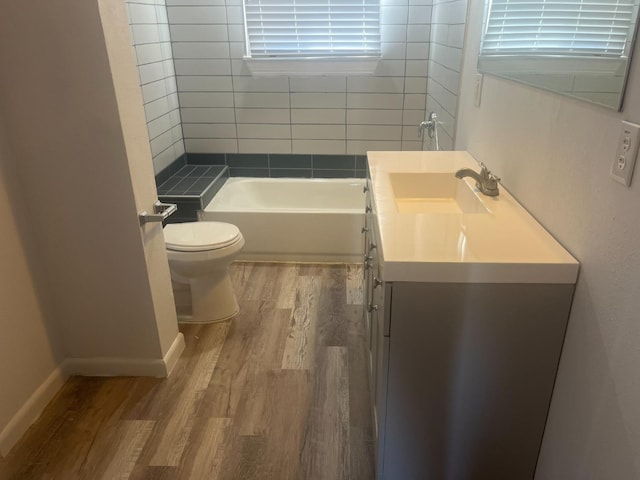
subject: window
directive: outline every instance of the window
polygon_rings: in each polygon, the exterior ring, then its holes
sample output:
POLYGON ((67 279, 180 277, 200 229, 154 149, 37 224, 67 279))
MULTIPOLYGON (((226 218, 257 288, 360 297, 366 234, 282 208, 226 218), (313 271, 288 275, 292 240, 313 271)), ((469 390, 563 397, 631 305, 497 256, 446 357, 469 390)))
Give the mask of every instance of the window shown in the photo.
POLYGON ((514 55, 521 57, 544 56, 556 56, 612 58, 627 58, 632 40, 636 13, 633 0, 489 0, 484 34, 481 49, 481 57, 514 55))
POLYGON ((247 57, 253 60, 278 59, 294 60, 311 58, 332 59, 344 61, 356 57, 375 58, 380 57, 379 0, 244 0, 245 21, 247 48, 247 57))

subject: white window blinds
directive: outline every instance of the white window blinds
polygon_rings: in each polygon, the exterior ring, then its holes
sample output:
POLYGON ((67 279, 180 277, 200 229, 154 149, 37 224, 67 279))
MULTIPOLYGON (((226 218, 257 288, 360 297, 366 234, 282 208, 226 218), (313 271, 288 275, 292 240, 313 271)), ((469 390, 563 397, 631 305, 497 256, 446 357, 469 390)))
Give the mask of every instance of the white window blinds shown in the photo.
POLYGON ((380 52, 379 11, 379 0, 244 0, 248 57, 259 58, 284 57, 288 58, 326 56, 336 57, 343 56, 378 56, 380 52))
POLYGON ((540 55, 602 57, 622 57, 627 55, 631 43, 635 14, 633 0, 598 0, 594 1, 578 0, 492 0, 489 5, 481 50, 481 56, 506 55, 531 56, 540 55))

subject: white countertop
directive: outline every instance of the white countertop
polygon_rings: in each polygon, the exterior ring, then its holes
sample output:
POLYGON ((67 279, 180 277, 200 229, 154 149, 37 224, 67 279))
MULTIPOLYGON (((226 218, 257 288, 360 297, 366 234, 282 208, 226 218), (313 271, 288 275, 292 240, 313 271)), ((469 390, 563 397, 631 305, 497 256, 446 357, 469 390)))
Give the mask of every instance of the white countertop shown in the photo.
POLYGON ((377 218, 381 243, 378 247, 385 281, 489 283, 575 283, 580 265, 500 184, 500 196, 490 197, 479 193, 472 178, 463 179, 486 208, 488 213, 400 213, 396 204, 389 173, 453 173, 462 168, 480 169, 474 158, 466 152, 368 152, 373 202, 373 212, 377 218))

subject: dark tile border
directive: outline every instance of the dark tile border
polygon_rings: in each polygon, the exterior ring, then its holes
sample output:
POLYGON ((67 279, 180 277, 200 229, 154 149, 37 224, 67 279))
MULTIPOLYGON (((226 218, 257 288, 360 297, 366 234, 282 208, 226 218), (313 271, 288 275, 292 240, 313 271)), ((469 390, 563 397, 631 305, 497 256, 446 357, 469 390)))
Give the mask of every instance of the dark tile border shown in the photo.
POLYGON ((185 165, 168 179, 157 187, 158 195, 171 196, 183 196, 200 195, 208 188, 210 183, 224 172, 228 170, 228 167, 220 165, 219 166, 197 165, 185 165))
POLYGON ((162 184, 183 167, 187 164, 187 154, 183 154, 175 160, 168 166, 157 174, 155 176, 155 181, 157 186, 162 184))
POLYGON ((177 211, 166 220, 166 223, 180 223, 188 221, 197 221, 198 211, 202 209, 201 203, 199 197, 194 199, 180 198, 175 198, 165 197, 160 199, 162 202, 173 203, 177 205, 177 211))
POLYGON ((312 155, 313 169, 332 170, 355 170, 356 162, 354 155, 312 155))
POLYGON ((209 154, 197 153, 187 153, 186 165, 227 165, 231 176, 290 178, 366 178, 366 155, 332 155, 300 154, 263 154, 213 153, 209 154))
POLYGON ((229 177, 229 168, 225 165, 210 166, 206 165, 185 165, 176 172, 158 187, 158 199, 164 202, 177 204, 178 209, 168 223, 174 223, 186 221, 197 221, 197 212, 205 207, 229 177))
POLYGON ((326 169, 327 170, 315 169, 313 171, 313 178, 321 178, 325 179, 336 178, 354 178, 355 172, 352 170, 326 169))
POLYGON ((234 167, 229 167, 231 177, 258 177, 262 178, 269 177, 269 168, 256 168, 234 167))
POLYGON ((293 169, 283 168, 271 168, 269 172, 271 178, 312 178, 312 169, 310 168, 293 169))
POLYGON ((311 169, 312 165, 312 155, 290 154, 269 154, 269 169, 311 169))
POLYGON ((210 154, 188 153, 188 163, 196 165, 226 165, 226 158, 225 154, 220 154, 216 153, 214 154, 210 154))
MULTIPOLYGON (((181 176, 194 176, 193 171, 198 172, 198 177, 204 176, 215 177, 215 171, 202 175, 203 170, 195 169, 199 166, 229 166, 231 176, 241 176, 287 178, 363 178, 362 171, 367 169, 366 156, 362 155, 332 155, 300 154, 261 154, 187 153, 182 155, 155 176, 156 185, 167 187, 171 184, 164 185, 171 177, 177 174, 181 176), (194 167, 187 171, 186 166, 194 167), (336 177, 330 177, 332 171, 336 177), (323 172, 316 173, 319 169, 323 172)), ((179 182, 175 180, 174 186, 179 182)), ((165 188, 162 192, 167 193, 165 188)))
POLYGON ((226 164, 231 168, 237 167, 246 168, 269 168, 269 158, 268 154, 226 154, 226 164))

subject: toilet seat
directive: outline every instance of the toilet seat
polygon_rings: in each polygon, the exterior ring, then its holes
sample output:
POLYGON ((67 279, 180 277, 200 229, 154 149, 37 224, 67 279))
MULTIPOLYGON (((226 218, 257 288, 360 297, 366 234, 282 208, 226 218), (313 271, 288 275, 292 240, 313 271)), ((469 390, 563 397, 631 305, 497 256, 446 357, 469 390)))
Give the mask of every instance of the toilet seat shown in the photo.
POLYGON ((183 252, 201 252, 221 249, 237 243, 242 237, 238 227, 232 224, 221 222, 214 222, 205 221, 201 222, 193 222, 169 224, 165 226, 164 231, 165 243, 168 250, 183 252))

